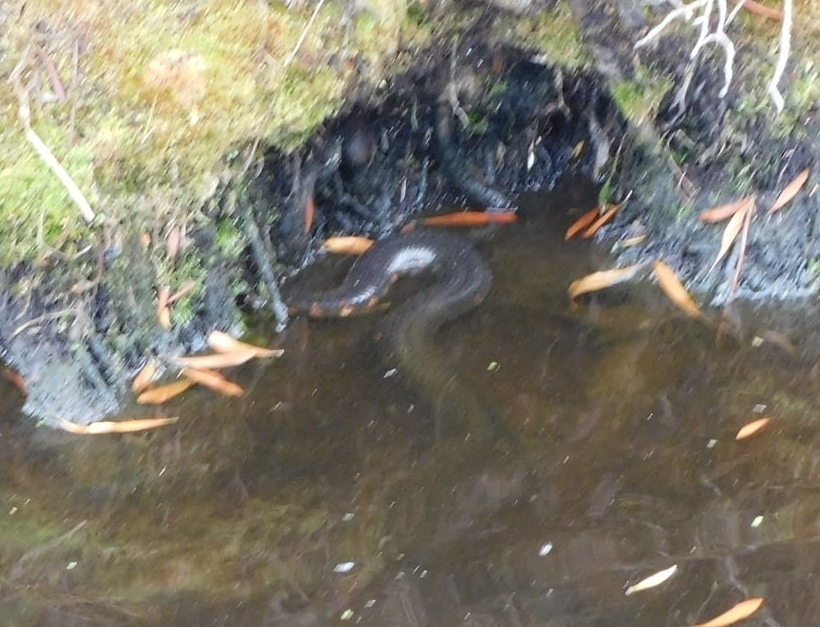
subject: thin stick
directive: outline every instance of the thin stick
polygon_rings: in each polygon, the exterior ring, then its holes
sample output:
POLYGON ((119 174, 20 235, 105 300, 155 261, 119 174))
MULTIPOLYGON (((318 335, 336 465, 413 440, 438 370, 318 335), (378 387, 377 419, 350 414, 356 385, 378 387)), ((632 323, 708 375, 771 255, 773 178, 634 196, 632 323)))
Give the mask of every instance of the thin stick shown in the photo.
POLYGON ((792 0, 784 0, 783 7, 783 18, 781 27, 780 44, 778 54, 778 58, 774 73, 768 87, 768 92, 773 101, 778 113, 782 111, 784 107, 784 100, 777 86, 778 83, 785 69, 790 51, 791 32, 793 17, 793 7, 792 0))
POLYGON ((319 0, 312 14, 295 45, 294 48, 287 59, 284 64, 284 69, 288 68, 294 59, 306 37, 309 30, 315 21, 316 18, 325 1, 326 0, 319 0))
POLYGON ((47 146, 31 127, 30 120, 30 112, 28 92, 21 83, 20 76, 27 62, 25 57, 13 70, 9 78, 19 102, 18 115, 24 127, 26 138, 40 157, 63 185, 87 222, 92 222, 95 218, 95 214, 82 192, 47 146))

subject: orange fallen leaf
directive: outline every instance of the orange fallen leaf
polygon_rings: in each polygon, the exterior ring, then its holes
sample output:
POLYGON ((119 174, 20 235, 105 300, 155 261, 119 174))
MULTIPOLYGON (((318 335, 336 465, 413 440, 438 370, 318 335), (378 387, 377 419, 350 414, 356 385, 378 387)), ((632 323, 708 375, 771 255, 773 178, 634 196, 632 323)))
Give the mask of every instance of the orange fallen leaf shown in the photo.
POLYGON ((711 272, 723 258, 731 247, 738 234, 742 229, 747 213, 753 205, 754 201, 754 196, 750 196, 734 214, 729 221, 723 232, 720 249, 716 258, 708 272, 711 272))
POLYGON ((157 372, 157 368, 155 363, 152 359, 141 369, 132 382, 132 391, 137 394, 144 390, 153 380, 157 372))
POLYGON ((84 425, 72 422, 61 418, 57 418, 58 425, 61 429, 74 434, 89 435, 93 435, 113 433, 127 433, 152 429, 177 422, 178 417, 169 417, 167 418, 149 418, 135 419, 120 421, 102 421, 84 425))
POLYGON ((698 221, 705 223, 718 223, 730 218, 742 208, 752 197, 748 196, 737 201, 717 206, 702 212, 698 217, 698 221))
POLYGON ((429 226, 480 226, 493 223, 511 223, 517 221, 517 213, 508 211, 462 211, 421 218, 416 221, 417 224, 429 226))
POLYGON ((807 181, 809 176, 810 171, 807 167, 797 175, 781 192, 768 212, 769 215, 773 214, 793 199, 807 181))
POLYGON ((175 363, 183 367, 203 369, 216 369, 234 366, 242 364, 257 356, 257 349, 241 349, 235 351, 201 356, 177 357, 172 358, 175 363))
POLYGON ((5 367, 2 370, 2 375, 26 397, 28 394, 24 378, 17 372, 5 367))
POLYGON ((743 8, 748 11, 756 14, 767 19, 778 21, 783 20, 783 13, 780 11, 766 6, 754 0, 746 0, 743 5, 743 8))
POLYGON ((180 225, 174 225, 169 231, 166 237, 166 248, 167 256, 170 261, 174 261, 178 254, 180 248, 182 236, 180 225))
POLYGON ((262 358, 281 356, 284 352, 282 349, 272 349, 258 346, 238 340, 223 332, 216 330, 208 334, 207 343, 212 349, 218 353, 230 353, 251 350, 255 352, 255 357, 262 358))
POLYGON ((767 417, 765 417, 753 421, 743 426, 738 432, 735 437, 736 440, 741 440, 749 437, 763 428, 769 423, 771 419, 767 417))
POLYGON ((569 298, 574 306, 575 304, 575 299, 582 294, 600 290, 631 278, 637 270, 643 264, 635 264, 624 268, 595 272, 585 276, 572 282, 568 289, 569 298))
POLYGON ((611 220, 619 209, 621 205, 613 205, 600 215, 601 216, 585 230, 582 235, 583 238, 591 238, 600 228, 611 220))
POLYGON ((353 254, 358 255, 364 253, 373 245, 374 241, 370 238, 359 236, 338 236, 328 238, 323 242, 322 247, 327 251, 334 254, 353 254))
POLYGON ((170 294, 170 288, 166 287, 161 287, 158 292, 158 301, 156 313, 157 320, 160 327, 167 330, 171 328, 170 313, 168 309, 168 301, 170 294))
POLYGON ((165 402, 187 390, 194 383, 188 379, 181 379, 171 383, 146 390, 139 395, 135 401, 139 404, 160 404, 165 402))
POLYGON ((219 373, 213 370, 205 369, 183 368, 182 374, 193 381, 217 392, 227 396, 242 396, 245 392, 240 386, 228 380, 219 373))
POLYGON ((763 598, 754 598, 739 603, 726 612, 706 622, 690 626, 693 627, 726 627, 746 618, 755 613, 763 603, 763 598))
POLYGON ((661 261, 655 261, 653 264, 653 269, 659 285, 670 300, 680 309, 690 316, 702 319, 707 320, 705 316, 692 298, 675 273, 668 265, 661 261))
POLYGON ((734 294, 739 284, 741 271, 745 257, 747 247, 749 230, 752 217, 755 209, 754 204, 750 204, 745 211, 744 216, 741 235, 740 248, 734 273, 729 293, 734 294))
POLYGON ((565 236, 565 241, 571 238, 581 231, 589 226, 600 214, 598 208, 596 207, 582 214, 567 230, 565 236))

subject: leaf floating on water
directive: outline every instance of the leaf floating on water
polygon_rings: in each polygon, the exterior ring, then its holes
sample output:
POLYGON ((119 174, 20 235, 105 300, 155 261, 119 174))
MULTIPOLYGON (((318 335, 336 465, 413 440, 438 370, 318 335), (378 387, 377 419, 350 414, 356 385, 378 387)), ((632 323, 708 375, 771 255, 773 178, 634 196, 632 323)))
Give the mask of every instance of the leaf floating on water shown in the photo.
POLYGON ((180 394, 189 388, 194 383, 188 379, 181 379, 171 383, 146 390, 139 395, 136 402, 139 404, 161 404, 180 394))
POLYGON ((216 371, 203 369, 184 368, 182 374, 186 377, 197 383, 224 395, 238 397, 244 395, 244 390, 238 385, 228 380, 216 371))
POLYGON ((673 576, 677 570, 677 564, 670 567, 645 578, 628 588, 625 592, 626 595, 630 595, 634 593, 655 587, 663 583, 673 576))
POLYGON ((600 217, 583 232, 582 237, 587 238, 591 238, 600 228, 611 220, 619 209, 621 205, 613 205, 601 214, 600 217))
POLYGON ((690 626, 693 627, 726 627, 746 618, 755 613, 763 603, 763 598, 754 598, 739 603, 726 612, 706 622, 690 626))
POLYGON ((769 215, 773 214, 793 199, 807 181, 810 172, 809 168, 806 168, 797 175, 783 190, 777 198, 768 212, 769 215))
POLYGON ((600 290, 611 286, 631 278, 634 274, 643 264, 635 264, 624 268, 595 272, 585 276, 572 282, 568 289, 569 298, 575 306, 575 299, 582 294, 600 290))
POLYGON ((374 240, 366 237, 358 236, 338 236, 328 238, 323 242, 322 246, 327 252, 335 254, 348 254, 359 255, 367 251, 373 245, 374 240))
POLYGON ((156 363, 152 360, 143 367, 133 380, 131 388, 134 393, 137 394, 144 390, 155 378, 157 371, 156 363))
POLYGON ((494 223, 511 223, 517 221, 517 213, 509 211, 463 211, 420 218, 415 223, 427 226, 481 226, 494 223))
POLYGON ((733 215, 725 228, 722 236, 720 249, 716 258, 708 272, 711 272, 723 258, 729 250, 743 226, 747 213, 751 208, 754 202, 754 196, 750 196, 733 215))
POLYGON ((736 440, 741 440, 749 437, 761 430, 769 423, 771 419, 767 417, 764 417, 751 422, 742 427, 738 432, 735 437, 736 440))
POLYGON ((207 336, 207 343, 212 349, 218 353, 230 353, 246 351, 255 351, 255 357, 261 358, 274 357, 280 356, 285 352, 281 349, 272 349, 251 344, 236 339, 226 333, 214 330, 207 336))
POLYGON ((747 196, 737 201, 718 206, 704 211, 699 215, 698 220, 703 223, 718 223, 730 218, 738 212, 745 204, 751 200, 752 196, 747 196))
POLYGON ((668 265, 661 261, 655 261, 653 264, 654 273, 661 288, 670 300, 680 309, 690 316, 706 320, 706 318, 672 269, 668 265))
POLYGON ((73 434, 88 435, 95 435, 113 433, 128 433, 147 430, 156 428, 177 422, 178 417, 170 417, 166 418, 146 418, 121 421, 102 421, 85 425, 80 424, 57 417, 58 426, 62 429, 73 434))
POLYGON ((181 357, 176 357, 172 358, 175 363, 183 367, 187 367, 201 369, 216 369, 235 366, 242 364, 256 357, 258 351, 254 348, 240 349, 230 352, 199 356, 181 357))
POLYGON ((600 215, 597 206, 582 215, 568 228, 564 239, 568 240, 586 228, 600 215))
POLYGON ((797 355, 797 348, 792 342, 785 333, 776 330, 768 329, 761 332, 761 339, 780 348, 786 353, 791 356, 797 355))

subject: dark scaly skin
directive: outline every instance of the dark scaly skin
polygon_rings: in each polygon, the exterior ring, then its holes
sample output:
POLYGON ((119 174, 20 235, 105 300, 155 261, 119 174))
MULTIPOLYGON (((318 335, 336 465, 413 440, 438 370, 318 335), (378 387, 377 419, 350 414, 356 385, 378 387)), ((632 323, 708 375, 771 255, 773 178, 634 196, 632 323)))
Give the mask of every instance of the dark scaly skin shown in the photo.
POLYGON ((318 293, 286 298, 291 314, 315 317, 344 317, 374 310, 390 287, 399 277, 429 273, 434 277, 434 283, 393 310, 384 320, 384 335, 388 338, 402 373, 409 376, 432 399, 437 425, 462 421, 469 425, 474 436, 480 437, 489 428, 488 411, 477 396, 463 386, 446 358, 433 347, 432 336, 444 323, 465 313, 477 305, 489 291, 491 280, 489 268, 467 240, 445 231, 420 230, 407 233, 397 233, 377 242, 355 262, 342 284, 338 288, 318 293))

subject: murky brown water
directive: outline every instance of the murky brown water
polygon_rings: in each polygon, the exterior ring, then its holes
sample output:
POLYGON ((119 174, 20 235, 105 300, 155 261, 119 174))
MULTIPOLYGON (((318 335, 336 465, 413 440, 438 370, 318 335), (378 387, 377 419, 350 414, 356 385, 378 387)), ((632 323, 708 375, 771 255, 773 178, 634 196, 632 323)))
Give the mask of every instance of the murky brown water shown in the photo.
POLYGON ((478 394, 488 409, 487 423, 448 421, 448 398, 424 398, 375 339, 376 319, 294 323, 284 335, 269 340, 287 351, 278 363, 254 363, 231 373, 248 391, 239 401, 196 390, 168 410, 182 417, 174 427, 138 436, 77 437, 33 428, 18 415, 13 389, 3 383, 0 432, 0 614, 9 625, 95 626, 100 625, 228 626, 361 624, 394 627, 448 626, 676 626, 702 622, 749 597, 765 597, 765 605, 746 625, 810 626, 820 620, 820 447, 815 417, 818 382, 816 340, 797 331, 807 316, 780 316, 777 328, 744 310, 740 337, 717 338, 714 330, 677 314, 654 285, 624 285, 590 299, 575 313, 567 307, 566 286, 594 266, 588 243, 563 241, 567 205, 582 202, 565 196, 539 201, 544 206, 519 224, 496 230, 478 245, 494 269, 494 290, 478 309, 442 330, 435 342, 452 363, 452 387, 478 394), (751 338, 769 328, 788 333, 803 351, 793 357, 772 343, 754 348, 751 338), (676 563, 676 576, 656 588, 626 596, 627 585, 676 563), (742 442, 733 441, 737 428, 762 414, 775 418, 766 430, 742 442))

